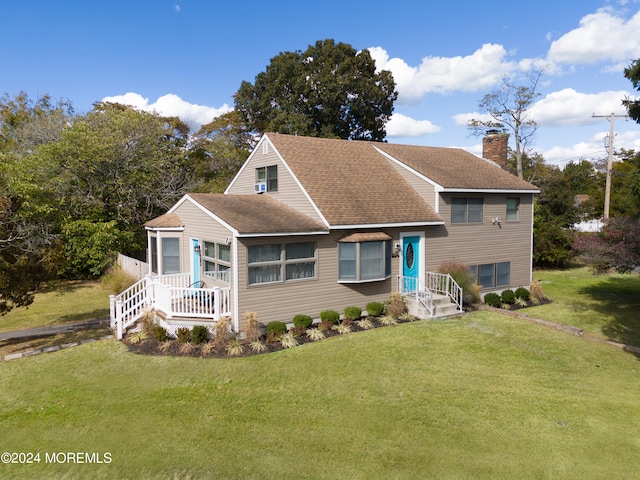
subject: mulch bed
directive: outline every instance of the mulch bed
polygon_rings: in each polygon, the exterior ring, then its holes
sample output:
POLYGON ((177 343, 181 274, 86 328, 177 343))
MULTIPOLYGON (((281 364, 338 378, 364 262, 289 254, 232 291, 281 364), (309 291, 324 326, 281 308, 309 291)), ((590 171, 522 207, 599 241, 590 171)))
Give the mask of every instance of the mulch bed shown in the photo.
MULTIPOLYGON (((176 339, 171 339, 161 343, 150 335, 137 343, 127 343, 127 337, 123 338, 131 352, 144 355, 167 356, 201 357, 210 358, 246 357, 265 354, 287 349, 279 342, 267 342, 264 334, 260 339, 266 348, 263 352, 254 352, 246 342, 242 342, 243 350, 240 355, 229 355, 224 347, 218 348, 213 348, 213 343, 205 344, 190 344, 181 343, 176 339)), ((356 322, 350 323, 351 333, 342 334, 335 330, 324 330, 325 337, 328 338, 355 333, 366 330, 357 326, 356 322)), ((305 334, 302 335, 295 338, 299 345, 315 342, 305 334)), ((373 325, 373 328, 380 328, 386 326, 381 323, 377 317, 367 317, 373 325)), ((398 324, 401 324, 419 320, 417 317, 410 320, 397 320, 398 324)))
MULTIPOLYGON (((214 348, 212 343, 204 344, 181 343, 176 338, 161 342, 150 336, 136 343, 129 343, 126 336, 124 340, 131 352, 144 355, 161 356, 176 356, 212 358, 247 357, 269 353, 287 349, 279 342, 267 342, 264 334, 260 339, 266 348, 263 352, 256 352, 251 349, 247 342, 242 342, 243 350, 239 355, 229 355, 225 347, 214 348)), ((351 332, 342 334, 335 330, 324 330, 326 338, 355 333, 366 330, 359 327, 356 322, 350 323, 351 332)), ((526 307, 514 304, 508 310, 512 311, 519 310, 529 307, 551 303, 550 299, 545 299, 536 304, 530 302, 526 307)), ((298 345, 315 342, 304 333, 296 338, 298 345)), ((380 321, 380 317, 367 317, 375 328, 386 327, 380 321)), ((413 316, 412 319, 397 320, 398 324, 408 323, 419 319, 413 316)), ((470 306, 465 310, 470 311, 475 310, 474 306, 470 306)))

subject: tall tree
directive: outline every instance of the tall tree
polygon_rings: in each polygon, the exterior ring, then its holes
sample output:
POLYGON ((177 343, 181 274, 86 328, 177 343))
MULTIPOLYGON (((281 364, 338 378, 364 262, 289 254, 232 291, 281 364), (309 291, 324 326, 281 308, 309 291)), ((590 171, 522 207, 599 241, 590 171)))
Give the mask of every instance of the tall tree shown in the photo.
POLYGON ((196 175, 203 183, 196 189, 201 192, 222 193, 244 163, 256 143, 256 136, 251 133, 237 109, 216 118, 208 124, 202 126, 198 132, 193 136, 189 156, 196 169, 196 175))
POLYGON ((108 264, 109 257, 116 252, 130 253, 145 246, 141 224, 165 211, 182 195, 197 185, 185 151, 188 128, 175 118, 165 118, 120 105, 98 103, 87 115, 77 117, 71 126, 62 132, 59 140, 41 146, 32 154, 24 157, 12 165, 9 185, 12 197, 23 202, 21 217, 28 225, 40 224, 59 239, 58 245, 62 250, 57 257, 66 259, 65 274, 98 276, 108 264))
POLYGON ((256 76, 254 84, 243 81, 235 97, 235 107, 249 126, 260 134, 269 131, 309 136, 346 139, 383 141, 386 136, 385 125, 391 116, 397 95, 391 72, 384 70, 376 73, 375 64, 367 49, 358 53, 352 46, 328 39, 309 46, 306 51, 284 52, 271 59, 265 71, 256 76))
POLYGON ((0 99, 0 316, 15 307, 30 305, 33 299, 33 291, 39 283, 48 279, 50 259, 49 251, 55 242, 55 237, 46 219, 38 216, 32 222, 25 218, 24 213, 27 208, 21 198, 13 195, 10 188, 10 170, 24 158, 46 143, 57 140, 72 121, 73 108, 70 102, 61 100, 55 103, 47 94, 34 101, 24 91, 13 97, 6 94, 0 99))
POLYGON ((487 94, 480 100, 478 105, 481 112, 489 115, 489 119, 470 119, 467 125, 475 135, 484 135, 487 131, 496 129, 511 133, 514 139, 515 145, 513 150, 515 156, 517 177, 523 178, 523 155, 534 136, 537 128, 536 122, 528 116, 528 110, 539 95, 536 91, 538 82, 542 74, 542 70, 532 70, 527 74, 528 85, 517 85, 507 77, 503 77, 500 86, 495 90, 487 94))
MULTIPOLYGON (((631 81, 636 90, 640 91, 640 59, 637 59, 632 62, 630 66, 624 70, 625 77, 631 81)), ((638 123, 640 123, 640 99, 636 99, 634 100, 627 97, 622 102, 627 109, 629 116, 638 123)))

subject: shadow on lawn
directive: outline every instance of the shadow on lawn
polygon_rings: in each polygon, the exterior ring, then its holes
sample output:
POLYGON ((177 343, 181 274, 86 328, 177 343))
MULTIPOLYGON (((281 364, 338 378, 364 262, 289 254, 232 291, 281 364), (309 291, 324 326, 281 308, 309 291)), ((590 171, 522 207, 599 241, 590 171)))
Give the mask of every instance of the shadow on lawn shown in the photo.
POLYGON ((602 282, 579 290, 579 293, 589 295, 595 302, 593 308, 595 312, 612 316, 613 320, 602 327, 602 331, 610 340, 634 346, 640 347, 640 276, 629 276, 622 277, 618 276, 604 278, 602 282))

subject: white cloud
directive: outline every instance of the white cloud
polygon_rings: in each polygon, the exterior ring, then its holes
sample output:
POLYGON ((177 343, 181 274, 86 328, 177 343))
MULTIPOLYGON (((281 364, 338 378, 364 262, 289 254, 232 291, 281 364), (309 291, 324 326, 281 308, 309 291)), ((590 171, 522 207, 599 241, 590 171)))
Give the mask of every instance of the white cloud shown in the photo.
POLYGON ((472 112, 468 113, 463 113, 454 115, 453 118, 456 125, 463 126, 467 126, 469 121, 473 119, 482 121, 487 122, 495 121, 491 115, 477 112, 472 112))
POLYGON ((160 97, 153 103, 149 103, 149 99, 144 97, 137 93, 130 92, 123 95, 106 97, 101 100, 105 102, 118 103, 132 106, 137 109, 149 112, 155 112, 164 116, 175 116, 179 118, 190 126, 192 130, 196 130, 202 125, 210 122, 217 117, 232 110, 232 108, 225 103, 219 108, 205 106, 189 103, 174 94, 167 94, 160 97))
POLYGON ((416 120, 402 114, 394 113, 386 124, 385 129, 389 137, 414 137, 437 132, 441 130, 441 127, 437 126, 426 120, 416 120))
POLYGON ((601 8, 595 13, 587 15, 581 19, 579 27, 565 34, 551 43, 547 58, 552 62, 568 65, 585 64, 594 64, 600 62, 626 63, 631 59, 640 57, 640 11, 628 20, 616 15, 608 8, 601 8))
POLYGON ((600 120, 592 118, 593 113, 598 115, 612 113, 627 114, 621 103, 622 99, 630 93, 623 91, 607 91, 593 94, 581 93, 571 88, 565 89, 550 93, 544 98, 533 105, 529 111, 529 118, 534 119, 539 126, 557 127, 595 124, 600 120))
POLYGON ((368 49, 375 62, 378 71, 383 69, 391 71, 397 86, 399 104, 415 102, 428 93, 436 92, 444 94, 456 91, 473 92, 485 90, 499 82, 504 75, 513 71, 517 68, 517 64, 506 59, 507 53, 502 45, 492 44, 485 44, 469 56, 443 57, 424 57, 420 65, 416 67, 409 66, 402 58, 389 58, 388 52, 381 47, 372 47, 368 49))

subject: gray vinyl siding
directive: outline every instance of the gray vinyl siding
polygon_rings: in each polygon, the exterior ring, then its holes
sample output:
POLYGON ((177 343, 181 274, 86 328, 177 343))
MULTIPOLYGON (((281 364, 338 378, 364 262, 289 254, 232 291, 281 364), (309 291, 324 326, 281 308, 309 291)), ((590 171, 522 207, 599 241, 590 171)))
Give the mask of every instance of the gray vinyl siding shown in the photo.
MULTIPOLYGON (((191 239, 194 238, 198 239, 200 244, 205 241, 225 244, 228 238, 231 241, 233 237, 233 233, 222 225, 216 222, 209 216, 189 201, 184 201, 175 212, 184 223, 185 227, 182 237, 181 244, 181 272, 191 272, 192 253, 191 250, 191 239)), ((211 278, 206 278, 205 281, 209 287, 213 286, 216 282, 211 278)), ((219 286, 230 286, 221 282, 219 286)))
POLYGON ((255 178, 255 172, 256 168, 278 165, 278 192, 266 192, 261 195, 270 195, 275 199, 282 202, 319 221, 322 221, 320 217, 310 201, 306 196, 304 192, 270 144, 267 153, 263 153, 263 149, 262 145, 259 146, 243 169, 234 180, 227 193, 230 194, 250 194, 254 193, 255 178))
MULTIPOLYGON (((241 332, 244 324, 243 312, 252 311, 258 313, 258 320, 265 325, 272 321, 291 322, 296 314, 305 314, 317 319, 321 311, 331 309, 342 313, 345 307, 358 306, 364 310, 368 302, 375 301, 383 302, 389 299, 392 292, 397 290, 396 279, 399 268, 399 258, 392 258, 392 277, 386 280, 354 284, 338 284, 338 253, 337 240, 343 236, 346 232, 333 232, 327 235, 282 237, 277 239, 273 238, 240 239, 238 251, 239 269, 238 273, 240 325, 241 332), (316 278, 259 285, 248 285, 247 276, 247 246, 271 243, 294 243, 307 241, 316 242, 317 253, 316 278)), ((392 243, 399 241, 399 231, 383 230, 393 237, 392 243)))
POLYGON ((426 240, 426 271, 436 271, 443 261, 454 260, 467 265, 476 265, 511 261, 510 287, 524 286, 529 287, 531 279, 532 206, 533 196, 529 194, 455 194, 459 197, 484 197, 483 223, 451 224, 451 199, 453 195, 442 195, 440 212, 447 225, 427 229, 426 240), (519 221, 506 222, 506 198, 520 198, 519 221), (502 219, 501 226, 492 224, 492 220, 498 216, 502 219))

